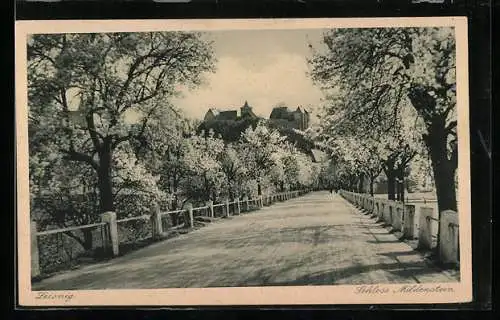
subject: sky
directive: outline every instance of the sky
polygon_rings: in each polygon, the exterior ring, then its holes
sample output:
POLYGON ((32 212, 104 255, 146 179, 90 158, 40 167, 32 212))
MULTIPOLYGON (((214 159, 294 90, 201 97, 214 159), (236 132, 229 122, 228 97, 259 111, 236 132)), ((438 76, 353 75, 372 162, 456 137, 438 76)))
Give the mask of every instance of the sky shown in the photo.
POLYGON ((279 103, 283 103, 295 108, 300 105, 313 109, 319 105, 323 96, 321 91, 315 86, 307 75, 308 67, 306 59, 310 54, 309 42, 316 48, 320 43, 324 29, 303 29, 289 30, 251 30, 215 31, 203 35, 213 41, 213 47, 218 61, 216 65, 216 72, 205 76, 205 84, 191 91, 184 90, 181 97, 174 100, 175 105, 182 110, 189 117, 202 119, 208 109, 213 108, 224 110, 236 110, 247 101, 257 115, 268 118, 273 106, 279 103))

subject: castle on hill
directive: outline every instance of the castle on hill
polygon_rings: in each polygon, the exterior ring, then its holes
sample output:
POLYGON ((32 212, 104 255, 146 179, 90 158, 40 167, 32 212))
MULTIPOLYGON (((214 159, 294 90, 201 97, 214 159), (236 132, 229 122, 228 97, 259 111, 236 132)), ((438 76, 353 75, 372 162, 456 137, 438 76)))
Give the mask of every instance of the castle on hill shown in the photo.
MULTIPOLYGON (((305 108, 298 106, 294 111, 285 106, 278 106, 273 109, 269 117, 269 122, 282 128, 295 129, 303 131, 309 127, 310 117, 310 113, 305 108)), ((253 111, 251 107, 246 100, 244 104, 239 110, 219 110, 215 108, 210 108, 204 116, 204 121, 238 121, 242 119, 256 119, 258 118, 253 111)))
POLYGON ((238 110, 221 110, 214 108, 210 108, 207 112, 204 117, 204 121, 235 121, 239 120, 243 118, 251 118, 255 119, 258 118, 251 109, 253 108, 249 106, 247 101, 245 101, 244 105, 240 108, 240 112, 238 116, 238 110))

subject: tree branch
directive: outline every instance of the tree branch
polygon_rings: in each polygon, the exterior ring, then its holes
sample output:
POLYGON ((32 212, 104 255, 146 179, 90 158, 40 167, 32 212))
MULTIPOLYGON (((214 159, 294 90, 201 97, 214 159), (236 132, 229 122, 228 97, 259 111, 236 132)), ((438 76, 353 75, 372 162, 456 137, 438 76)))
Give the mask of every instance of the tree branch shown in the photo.
POLYGON ((457 126, 457 121, 455 120, 453 121, 452 121, 446 126, 445 131, 448 134, 452 133, 453 131, 457 126))
POLYGON ((99 170, 99 166, 98 164, 92 157, 88 155, 74 150, 73 147, 70 147, 70 150, 61 149, 60 151, 66 155, 65 158, 68 160, 83 162, 84 162, 92 166, 95 170, 99 170))

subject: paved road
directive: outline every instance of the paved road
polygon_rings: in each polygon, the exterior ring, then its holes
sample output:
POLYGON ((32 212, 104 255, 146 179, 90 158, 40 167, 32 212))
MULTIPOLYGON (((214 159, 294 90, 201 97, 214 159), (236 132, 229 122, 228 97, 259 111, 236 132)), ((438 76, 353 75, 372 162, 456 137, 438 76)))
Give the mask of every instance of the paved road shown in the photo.
POLYGON ((161 242, 109 261, 54 276, 34 285, 33 290, 47 290, 143 288, 253 286, 298 285, 367 284, 445 282, 458 281, 451 276, 428 264, 421 255, 355 208, 339 196, 324 192, 315 192, 286 202, 278 203, 264 209, 211 224, 193 232, 161 242))

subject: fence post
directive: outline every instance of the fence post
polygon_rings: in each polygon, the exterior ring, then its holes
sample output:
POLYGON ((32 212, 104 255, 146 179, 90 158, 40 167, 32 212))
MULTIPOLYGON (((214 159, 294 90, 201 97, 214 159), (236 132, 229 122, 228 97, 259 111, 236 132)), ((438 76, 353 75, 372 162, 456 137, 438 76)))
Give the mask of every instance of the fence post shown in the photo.
POLYGON ((440 237, 439 246, 439 258, 441 263, 446 264, 459 264, 459 254, 458 250, 459 244, 459 233, 458 216, 456 212, 450 210, 446 210, 441 213, 441 219, 440 223, 441 225, 439 229, 441 233, 440 237))
POLYGON ((415 237, 415 205, 410 205, 406 204, 404 207, 403 218, 403 237, 407 239, 414 239, 415 237))
POLYGON ((40 276, 39 256, 39 252, 37 234, 37 225, 35 221, 31 221, 30 225, 31 243, 31 277, 34 278, 40 276))
POLYGON ((384 221, 384 217, 385 207, 386 204, 384 200, 381 200, 379 204, 380 204, 379 210, 377 214, 377 222, 382 222, 384 221))
POLYGON ((192 203, 188 202, 185 206, 185 210, 187 211, 187 214, 188 226, 191 228, 195 227, 194 226, 193 206, 192 203))
POLYGON ((432 249, 432 223, 433 209, 428 207, 422 207, 420 210, 419 228, 418 241, 418 248, 425 249, 432 249))
POLYGON ((230 216, 229 205, 229 199, 226 199, 225 206, 226 206, 226 210, 225 211, 226 217, 229 217, 230 216))
POLYGON ((248 212, 250 210, 249 207, 249 200, 248 196, 245 195, 243 198, 243 200, 245 203, 245 212, 248 212))
POLYGON ((374 210, 372 214, 372 217, 377 217, 379 215, 380 207, 380 202, 377 200, 375 200, 374 203, 374 210))
POLYGON ((208 207, 209 211, 209 217, 213 218, 214 216, 214 212, 213 201, 211 200, 209 201, 207 201, 206 206, 208 207))
POLYGON ((400 204, 396 204, 394 208, 395 209, 395 213, 392 218, 393 218, 392 225, 395 231, 402 231, 402 213, 403 209, 401 205, 400 204))
POLYGON ((240 201, 239 196, 236 200, 236 214, 239 215, 240 215, 241 211, 240 205, 240 201))
POLYGON ((160 209, 157 203, 154 203, 151 208, 150 211, 150 219, 152 227, 152 236, 154 240, 156 240, 160 239, 162 234, 163 234, 163 229, 161 216, 160 209))
POLYGON ((108 239, 105 240, 110 242, 112 256, 117 256, 119 253, 119 246, 118 231, 116 219, 116 213, 112 211, 108 211, 101 214, 101 221, 107 224, 108 230, 108 239))

